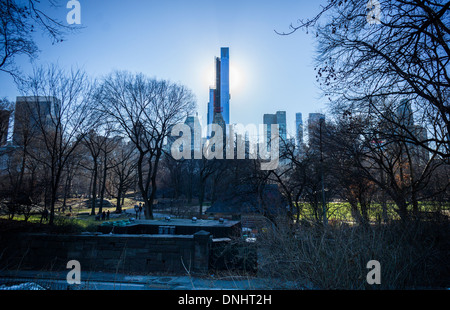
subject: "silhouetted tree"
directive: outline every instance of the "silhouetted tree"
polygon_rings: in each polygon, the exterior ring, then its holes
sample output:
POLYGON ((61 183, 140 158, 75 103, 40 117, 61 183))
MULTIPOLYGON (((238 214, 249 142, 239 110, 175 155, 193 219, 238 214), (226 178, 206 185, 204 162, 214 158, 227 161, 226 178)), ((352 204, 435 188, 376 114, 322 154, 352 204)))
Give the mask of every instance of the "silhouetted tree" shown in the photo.
POLYGON ((193 111, 195 105, 193 93, 184 86, 164 81, 149 78, 141 74, 132 75, 126 72, 116 72, 103 79, 96 96, 100 112, 117 125, 118 130, 131 141, 138 153, 137 168, 138 186, 145 204, 145 216, 149 219, 153 219, 153 202, 156 196, 158 169, 163 152, 163 148, 166 137, 170 134, 169 130, 171 125, 184 121, 185 115, 193 111))
POLYGON ((53 225, 55 207, 57 195, 64 170, 70 158, 88 130, 89 120, 85 115, 89 115, 89 94, 90 86, 85 73, 80 70, 67 71, 51 65, 52 66, 36 68, 32 74, 23 79, 20 88, 26 100, 25 108, 29 110, 30 121, 36 131, 36 144, 27 149, 27 154, 44 166, 48 174, 48 196, 50 208, 49 224, 53 225), (50 111, 41 105, 41 98, 50 103, 50 111))
POLYGON ((16 0, 0 0, 0 71, 8 73, 12 75, 16 78, 20 78, 19 74, 19 70, 15 65, 15 58, 22 55, 28 56, 30 58, 34 58, 38 55, 39 50, 33 38, 35 33, 40 33, 49 37, 53 43, 62 42, 66 33, 79 29, 79 26, 71 26, 58 20, 54 17, 50 16, 48 8, 57 6, 59 5, 53 0, 45 2, 47 8, 43 8, 44 4, 39 1, 35 0, 20 1, 16 0))
POLYGON ((317 16, 290 27, 288 34, 304 28, 318 38, 318 55, 316 63, 317 80, 326 96, 339 108, 348 107, 351 111, 358 109, 360 113, 377 114, 381 119, 386 106, 399 105, 403 99, 411 101, 416 119, 421 119, 423 127, 429 132, 428 137, 418 136, 408 126, 394 118, 384 118, 403 130, 392 132, 396 139, 418 145, 445 158, 450 156, 450 118, 449 94, 450 78, 448 70, 450 56, 450 4, 447 0, 427 1, 411 0, 403 1, 383 0, 377 1, 369 8, 367 0, 352 0, 344 1, 330 0, 317 16))

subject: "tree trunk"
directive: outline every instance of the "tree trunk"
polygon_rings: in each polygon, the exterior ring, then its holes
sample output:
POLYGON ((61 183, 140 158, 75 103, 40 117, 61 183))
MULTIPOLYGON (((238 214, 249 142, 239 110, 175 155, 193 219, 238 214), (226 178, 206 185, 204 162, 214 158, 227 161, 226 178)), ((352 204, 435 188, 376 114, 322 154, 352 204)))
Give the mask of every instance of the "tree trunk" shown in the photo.
POLYGON ((52 183, 51 194, 50 211, 49 225, 51 226, 54 224, 55 212, 56 198, 57 200, 56 193, 56 189, 55 189, 53 184, 52 183))
POLYGON ((402 221, 402 222, 406 222, 408 219, 407 203, 406 202, 403 198, 397 198, 396 197, 395 202, 398 208, 397 212, 399 215, 402 221))
POLYGON ((104 195, 106 188, 107 170, 107 157, 105 153, 105 155, 103 169, 102 188, 101 186, 100 196, 99 213, 101 214, 103 210, 103 203, 104 195))
POLYGON ((64 207, 66 206, 67 196, 68 196, 70 192, 71 182, 70 173, 68 173, 64 187, 63 208, 64 207))
MULTIPOLYGON (((145 154, 145 152, 140 152, 140 153, 137 166, 138 170, 138 187, 141 193, 142 198, 144 202, 144 214, 146 219, 153 219, 153 216, 152 207, 150 204, 148 189, 149 188, 144 185, 143 170, 143 162, 145 154)), ((151 161, 150 164, 151 166, 151 161)))
POLYGON ((200 178, 200 184, 199 201, 199 216, 202 216, 203 206, 204 198, 205 188, 205 180, 204 182, 202 178, 200 178))
POLYGON ((91 215, 95 215, 97 213, 95 212, 96 206, 96 199, 97 191, 96 193, 97 187, 97 176, 98 166, 96 161, 94 161, 93 179, 92 182, 92 194, 91 211, 91 215))
POLYGON ((147 212, 148 216, 148 219, 154 219, 153 212, 153 203, 156 197, 157 187, 156 180, 159 162, 160 157, 162 152, 158 151, 157 150, 157 154, 155 160, 154 166, 152 170, 151 183, 151 188, 152 190, 149 199, 148 203, 149 203, 147 212))
POLYGON ((116 207, 116 213, 120 213, 122 212, 121 203, 121 199, 122 185, 119 185, 118 194, 117 192, 116 207))
POLYGON ((413 186, 412 191, 411 199, 413 210, 413 214, 414 218, 418 219, 419 213, 419 206, 417 198, 416 190, 413 186))
POLYGON ((357 201, 353 199, 351 199, 347 202, 349 202, 351 209, 351 213, 353 218, 358 224, 362 225, 363 223, 363 218, 359 210, 357 203, 357 201))

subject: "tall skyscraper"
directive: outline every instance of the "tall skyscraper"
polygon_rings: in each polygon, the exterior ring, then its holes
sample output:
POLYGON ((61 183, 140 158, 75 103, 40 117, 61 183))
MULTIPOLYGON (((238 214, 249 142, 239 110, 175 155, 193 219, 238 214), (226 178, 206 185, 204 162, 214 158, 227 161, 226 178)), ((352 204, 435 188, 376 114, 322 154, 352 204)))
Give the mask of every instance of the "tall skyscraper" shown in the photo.
MULTIPOLYGON (((215 86, 210 88, 209 93, 209 98, 207 118, 207 125, 214 123, 214 119, 222 121, 227 125, 230 124, 230 92, 229 69, 229 48, 224 46, 221 50, 221 57, 215 57, 215 86), (221 114, 221 117, 219 117, 215 114, 221 114)), ((210 134, 208 132, 208 137, 210 134)))
POLYGON ((266 125, 267 125, 267 134, 265 138, 267 143, 268 145, 271 139, 271 125, 277 123, 276 120, 276 115, 274 114, 264 114, 263 117, 263 124, 266 125))
POLYGON ((298 147, 300 147, 303 143, 303 124, 302 113, 296 113, 296 138, 298 147))
POLYGON ((221 85, 220 90, 220 95, 222 111, 222 115, 224 120, 227 125, 230 124, 230 106, 229 108, 230 100, 230 90, 229 71, 230 73, 229 66, 230 62, 229 55, 229 48, 221 48, 221 62, 220 81, 221 85))
POLYGON ((283 141, 287 142, 287 126, 286 115, 286 111, 277 111, 276 114, 277 124, 279 125, 279 129, 280 137, 283 141))
POLYGON ((270 141, 271 135, 271 125, 274 124, 278 124, 279 126, 279 135, 282 140, 283 141, 287 141, 287 129, 286 116, 286 112, 284 111, 277 111, 276 114, 264 114, 263 119, 263 124, 267 125, 267 141, 270 141))

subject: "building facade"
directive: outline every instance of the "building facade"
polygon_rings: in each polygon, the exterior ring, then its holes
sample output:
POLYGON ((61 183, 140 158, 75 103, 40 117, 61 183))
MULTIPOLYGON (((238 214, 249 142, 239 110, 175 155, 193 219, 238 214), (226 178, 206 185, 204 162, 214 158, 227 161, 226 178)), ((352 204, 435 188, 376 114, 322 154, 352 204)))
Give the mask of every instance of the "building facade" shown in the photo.
POLYGON ((279 126, 279 135, 281 140, 285 142, 287 141, 287 128, 286 115, 286 111, 278 111, 274 114, 264 114, 263 117, 263 124, 268 126, 267 127, 267 138, 266 136, 267 141, 270 141, 271 137, 271 125, 278 124, 279 126))
POLYGON ((56 125, 60 107, 60 103, 59 100, 53 97, 43 97, 30 96, 26 97, 17 97, 14 118, 13 141, 14 145, 22 146, 27 138, 35 136, 43 132, 42 130, 49 131, 53 129, 56 125))
POLYGON ((0 147, 6 145, 8 137, 10 121, 11 111, 5 110, 0 110, 0 147))

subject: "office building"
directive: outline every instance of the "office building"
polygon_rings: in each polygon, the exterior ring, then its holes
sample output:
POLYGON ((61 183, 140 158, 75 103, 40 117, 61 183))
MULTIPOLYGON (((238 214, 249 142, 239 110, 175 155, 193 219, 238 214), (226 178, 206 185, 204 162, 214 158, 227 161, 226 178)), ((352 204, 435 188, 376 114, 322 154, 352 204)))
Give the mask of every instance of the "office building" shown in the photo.
POLYGON ((263 124, 266 125, 267 125, 267 132, 266 139, 267 143, 269 143, 271 138, 271 125, 273 124, 277 124, 276 117, 276 115, 274 114, 264 114, 263 119, 263 124))
POLYGON ((275 113, 277 114, 264 114, 263 119, 263 124, 268 126, 267 127, 267 141, 270 141, 271 135, 271 125, 276 124, 280 125, 279 126, 279 135, 281 140, 286 142, 287 140, 287 131, 286 112, 284 111, 279 111, 275 113))
POLYGON ((59 100, 53 97, 40 97, 31 96, 27 97, 17 97, 14 120, 13 143, 21 147, 25 143, 24 139, 29 138, 33 138, 39 136, 44 130, 49 131, 55 126, 57 118, 59 114, 60 104, 59 100))
POLYGON ((4 146, 7 142, 8 136, 8 132, 10 123, 10 119, 11 111, 5 110, 0 110, 0 146, 4 146))
POLYGON ((279 125, 279 129, 280 137, 282 140, 283 141, 287 141, 287 129, 286 112, 284 111, 277 111, 276 114, 277 124, 279 125))

